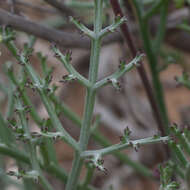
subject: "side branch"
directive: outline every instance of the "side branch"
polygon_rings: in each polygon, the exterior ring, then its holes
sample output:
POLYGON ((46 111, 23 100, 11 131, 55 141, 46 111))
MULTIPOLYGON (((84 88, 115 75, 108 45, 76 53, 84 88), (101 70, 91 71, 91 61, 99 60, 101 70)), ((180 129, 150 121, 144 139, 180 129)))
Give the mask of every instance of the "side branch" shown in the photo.
POLYGON ((170 139, 169 136, 164 136, 166 137, 150 137, 138 140, 130 141, 125 142, 127 143, 122 143, 122 142, 111 146, 109 147, 98 150, 94 150, 84 151, 81 155, 81 157, 91 157, 102 156, 112 153, 116 151, 122 150, 130 147, 137 148, 142 145, 149 144, 153 144, 161 142, 165 142, 169 140, 170 139))
POLYGON ((95 83, 97 84, 94 85, 94 89, 96 89, 97 91, 97 89, 106 85, 110 83, 111 81, 113 85, 114 86, 113 82, 114 83, 117 83, 117 80, 121 77, 127 72, 128 72, 134 68, 134 67, 139 65, 139 61, 140 62, 143 55, 142 53, 141 55, 137 55, 130 63, 126 64, 125 62, 121 62, 119 66, 119 70, 116 71, 116 72, 109 76, 95 83))

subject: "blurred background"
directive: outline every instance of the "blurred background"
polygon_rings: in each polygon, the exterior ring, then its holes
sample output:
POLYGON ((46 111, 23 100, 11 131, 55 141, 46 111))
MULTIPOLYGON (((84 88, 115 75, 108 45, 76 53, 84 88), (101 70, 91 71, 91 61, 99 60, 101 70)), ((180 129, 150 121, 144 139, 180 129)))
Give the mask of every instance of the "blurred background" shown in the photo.
MULTIPOLYGON (((94 118, 100 115, 100 123, 99 130, 113 143, 119 142, 119 138, 122 134, 127 125, 131 131, 131 139, 137 139, 151 136, 159 133, 155 123, 149 103, 138 73, 134 69, 120 79, 121 89, 118 91, 111 86, 107 86, 98 91, 94 114, 94 118)), ((183 6, 177 9, 174 3, 170 3, 166 36, 161 48, 159 62, 161 81, 163 85, 166 103, 170 120, 179 124, 184 125, 189 123, 190 103, 189 98, 190 92, 184 87, 178 85, 174 78, 181 75, 184 70, 190 72, 190 67, 189 63, 190 57, 190 34, 178 28, 178 24, 182 23, 184 19, 189 19, 190 13, 189 6, 183 6)), ((71 1, 64 1, 68 11, 64 14, 59 10, 54 8, 43 0, 0 0, 0 8, 33 22, 72 34, 77 34, 81 41, 86 40, 85 36, 81 35, 77 28, 68 21, 69 11, 89 27, 93 27, 93 11, 88 0, 89 6, 85 8, 80 6, 80 2, 73 5, 71 1)), ((82 119, 85 93, 85 89, 76 82, 60 83, 63 75, 67 74, 62 64, 54 57, 50 47, 50 41, 38 37, 34 47, 34 52, 31 58, 32 65, 38 73, 43 73, 36 53, 40 52, 48 57, 47 62, 48 66, 54 68, 52 84, 56 84, 58 88, 56 91, 57 96, 66 104, 82 119)), ((105 157, 105 167, 109 170, 107 175, 97 170, 93 178, 92 184, 96 187, 102 189, 129 190, 143 190, 148 189, 155 190, 159 188, 159 180, 152 180, 142 176, 139 172, 118 160, 115 156, 110 155, 105 157)), ((99 79, 112 73, 117 70, 120 60, 126 60, 128 63, 132 59, 128 48, 122 39, 118 28, 114 38, 104 44, 101 50, 99 73, 99 79)), ((132 149, 123 152, 133 160, 141 163, 154 171, 157 167, 164 159, 164 154, 163 145, 148 145, 140 148, 137 152, 132 149)), ((73 43, 72 45, 59 45, 63 53, 72 49, 72 64, 83 76, 88 76, 88 72, 90 56, 90 47, 81 48, 73 43)), ((57 156, 60 164, 68 171, 70 170, 73 157, 73 152, 71 148, 61 141, 57 141, 55 145, 57 156)), ((4 67, 7 62, 11 62, 15 63, 15 60, 5 46, 0 43, 0 82, 4 85, 8 84, 8 79, 4 72, 4 67)), ((127 14, 128 24, 131 29, 135 43, 139 50, 143 52, 143 48, 138 26, 132 9, 130 10, 125 10, 127 14)), ((48 115, 38 95, 28 88, 28 95, 37 109, 41 118, 48 118, 48 115)), ((68 119, 61 113, 60 118, 65 129, 77 140, 79 136, 79 129, 68 119)), ((25 30, 19 30, 17 33, 16 43, 18 47, 22 48, 24 43, 28 40, 25 30)), ((2 114, 6 113, 8 98, 0 88, 0 107, 2 114)), ((150 25, 153 37, 159 23, 159 13, 152 18, 150 25)), ((114 16, 111 8, 108 6, 105 10, 105 25, 111 22, 114 16)), ((57 190, 63 189, 63 184, 58 180, 47 175, 48 178, 57 190)), ((7 158, 6 165, 7 172, 11 168, 14 171, 15 164, 14 160, 7 158)), ((101 147, 91 138, 89 145, 89 149, 97 149, 101 147)), ((30 125, 32 131, 38 131, 38 128, 31 118, 30 125)), ((143 61, 150 80, 146 56, 143 61)), ((12 190, 17 188, 10 184, 6 189, 12 190)), ((14 69, 16 73, 20 65, 14 64, 14 69)), ((85 173, 85 168, 81 176, 81 179, 85 173)))

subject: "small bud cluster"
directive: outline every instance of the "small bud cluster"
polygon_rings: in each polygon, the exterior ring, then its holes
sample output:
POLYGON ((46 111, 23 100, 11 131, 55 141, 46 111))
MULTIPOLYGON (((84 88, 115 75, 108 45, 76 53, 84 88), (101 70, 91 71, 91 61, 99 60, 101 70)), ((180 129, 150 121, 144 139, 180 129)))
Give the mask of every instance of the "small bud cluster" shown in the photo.
POLYGON ((170 190, 178 190, 180 185, 178 185, 180 184, 174 181, 172 181, 173 169, 169 164, 165 164, 165 166, 160 166, 160 177, 161 185, 160 189, 163 190, 165 189, 170 190))
POLYGON ((4 43, 15 40, 15 33, 11 26, 5 25, 4 25, 0 27, 0 34, 1 32, 0 39, 0 43, 3 42, 4 43))
POLYGON ((117 67, 121 70, 122 68, 123 70, 126 64, 126 61, 122 59, 120 59, 119 62, 119 66, 117 67))
POLYGON ((82 37, 86 35, 87 36, 91 38, 95 37, 93 36, 93 32, 89 29, 83 24, 82 23, 79 19, 73 18, 71 15, 70 17, 70 21, 79 29, 79 33, 82 37))
POLYGON ((72 51, 71 50, 67 50, 64 56, 57 47, 56 44, 52 43, 50 47, 52 49, 54 53, 54 57, 60 60, 63 59, 65 59, 68 63, 72 61, 72 51))
POLYGON ((111 83, 116 90, 121 91, 121 87, 122 88, 120 83, 119 83, 117 79, 113 78, 109 78, 107 79, 108 83, 111 83))
POLYGON ((128 126, 124 129, 124 135, 122 136, 120 136, 120 140, 121 144, 124 144, 129 143, 130 146, 133 147, 136 152, 138 152, 138 150, 140 146, 140 144, 138 143, 134 143, 131 141, 130 140, 130 136, 131 132, 128 126))
POLYGON ((108 31, 112 33, 115 32, 119 25, 120 25, 127 21, 128 20, 124 17, 122 17, 119 15, 115 17, 114 22, 113 24, 108 27, 108 31))
POLYGON ((33 84, 28 78, 27 81, 24 86, 27 88, 28 88, 32 89, 33 93, 36 89, 36 86, 34 85, 33 84))
POLYGON ((26 66, 24 65, 29 64, 30 57, 31 57, 34 50, 33 48, 28 47, 28 44, 26 43, 24 44, 24 48, 23 52, 18 52, 18 49, 17 52, 17 56, 19 59, 18 65, 19 64, 23 66, 26 66))
POLYGON ((65 54, 66 61, 69 63, 72 61, 72 51, 71 50, 67 50, 65 54))
POLYGON ((21 169, 18 171, 11 171, 7 172, 7 175, 12 176, 14 176, 18 179, 26 178, 31 179, 35 180, 33 181, 37 183, 38 183, 39 177, 39 173, 36 171, 35 170, 29 171, 21 170, 21 169))
POLYGON ((58 132, 49 132, 49 128, 47 126, 43 126, 42 128, 41 126, 41 132, 32 132, 30 133, 32 138, 37 139, 38 139, 38 143, 40 144, 42 143, 42 139, 45 138, 49 138, 53 140, 54 142, 60 139, 61 139, 62 135, 62 133, 58 132))
POLYGON ((89 159, 88 157, 87 164, 91 165, 90 166, 90 167, 94 167, 100 171, 105 172, 103 173, 107 175, 108 173, 107 169, 103 166, 104 162, 104 161, 101 157, 100 155, 93 155, 95 156, 91 156, 89 159))
POLYGON ((24 130, 23 130, 22 126, 19 126, 15 124, 14 126, 9 120, 9 124, 8 127, 13 130, 16 134, 23 135, 24 134, 24 130))
POLYGON ((172 161, 175 163, 173 165, 178 169, 175 169, 181 172, 180 176, 186 176, 188 172, 190 164, 189 160, 190 150, 190 132, 189 127, 185 127, 179 128, 181 127, 177 124, 175 123, 171 125, 170 129, 171 137, 169 141, 168 142, 170 148, 171 146, 172 150, 172 151, 176 159, 172 161))
POLYGON ((189 89, 190 89, 190 78, 188 73, 184 71, 182 74, 183 75, 179 77, 175 76, 174 79, 175 79, 177 83, 177 87, 180 87, 182 85, 189 89))
POLYGON ((58 82, 64 83, 70 81, 75 81, 76 79, 76 77, 72 74, 68 74, 70 75, 65 75, 61 78, 63 79, 58 82))
POLYGON ((54 92, 57 87, 56 86, 52 87, 50 86, 50 82, 51 83, 53 78, 51 74, 47 75, 46 76, 44 79, 44 81, 43 79, 41 83, 42 84, 38 83, 31 82, 28 78, 27 81, 24 86, 28 88, 32 89, 33 93, 34 92, 37 90, 44 91, 48 95, 54 92))
POLYGON ((16 107, 14 111, 16 113, 20 112, 21 111, 22 111, 27 114, 28 113, 32 110, 29 110, 32 108, 29 106, 23 106, 21 107, 16 107))
POLYGON ((21 174, 24 174, 24 170, 22 173, 13 171, 11 171, 7 172, 7 175, 12 176, 14 176, 18 178, 16 179, 21 179, 23 175, 21 174))
POLYGON ((130 142, 130 136, 131 132, 128 126, 124 129, 124 135, 120 137, 120 140, 122 144, 124 144, 130 142))
POLYGON ((32 140, 30 138, 27 134, 25 134, 23 127, 24 126, 19 125, 15 125, 11 124, 11 121, 8 126, 10 128, 13 130, 16 138, 16 140, 21 141, 24 143, 26 143, 32 140))

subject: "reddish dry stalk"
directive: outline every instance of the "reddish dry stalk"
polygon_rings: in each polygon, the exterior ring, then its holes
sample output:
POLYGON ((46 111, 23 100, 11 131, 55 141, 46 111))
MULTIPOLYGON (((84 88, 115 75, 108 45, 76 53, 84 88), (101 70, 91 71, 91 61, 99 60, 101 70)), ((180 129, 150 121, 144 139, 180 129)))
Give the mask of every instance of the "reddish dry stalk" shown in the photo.
MULTIPOLYGON (((158 106, 155 99, 152 88, 147 77, 146 72, 142 63, 141 63, 139 67, 137 67, 137 70, 139 74, 143 84, 150 103, 151 107, 153 111, 153 114, 158 126, 160 132, 163 137, 165 134, 164 126, 163 121, 161 117, 160 110, 159 112, 158 106)), ((131 52, 133 57, 135 57, 138 53, 138 51, 134 44, 131 33, 130 32, 126 23, 125 23, 120 26, 124 38, 131 52)), ((123 17, 124 15, 121 8, 119 3, 118 0, 110 0, 111 5, 115 15, 123 17)))

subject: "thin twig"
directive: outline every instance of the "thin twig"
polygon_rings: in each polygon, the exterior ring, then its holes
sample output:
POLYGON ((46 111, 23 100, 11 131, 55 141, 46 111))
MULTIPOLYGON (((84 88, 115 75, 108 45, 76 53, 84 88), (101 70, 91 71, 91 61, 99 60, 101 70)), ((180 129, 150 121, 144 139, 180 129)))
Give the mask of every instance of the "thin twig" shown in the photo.
POLYGON ((43 0, 46 2, 50 5, 57 9, 58 10, 63 14, 68 17, 69 16, 76 16, 76 12, 75 14, 71 9, 64 5, 64 3, 63 3, 59 1, 59 2, 56 0, 43 0))
POLYGON ((8 0, 8 4, 10 4, 10 11, 13 15, 15 12, 15 0, 8 0))
POLYGON ((32 3, 21 0, 14 0, 15 2, 15 6, 22 6, 33 9, 48 13, 55 14, 59 13, 56 9, 52 8, 44 7, 36 5, 32 3))
MULTIPOLYGON (((90 47, 90 40, 86 37, 81 38, 81 35, 77 34, 74 34, 54 29, 48 27, 34 22, 17 15, 11 14, 8 12, 0 8, 0 24, 3 25, 7 25, 11 26, 15 29, 21 31, 34 35, 37 37, 44 39, 51 42, 55 42, 55 43, 60 45, 61 46, 69 48, 76 48, 89 49, 90 47)), ((182 14, 181 15, 181 20, 179 17, 177 24, 175 18, 173 15, 178 13, 172 13, 168 20, 167 27, 169 29, 175 28, 187 15, 188 17, 187 11, 184 10, 182 14)), ((122 39, 120 33, 112 33, 114 34, 110 34, 103 39, 103 45, 109 44, 117 42, 122 41, 122 39)), ((155 25, 155 23, 158 23, 158 21, 155 17, 155 22, 151 22, 155 25)), ((132 28, 131 31, 134 32, 138 29, 136 28, 132 28)))
MULTIPOLYGON (((140 76, 146 91, 150 104, 151 105, 154 116, 155 119, 158 125, 158 127, 161 132, 162 136, 164 136, 165 135, 163 122, 154 96, 151 86, 149 82, 144 68, 142 64, 142 62, 139 67, 137 67, 138 72, 140 76)), ((133 57, 135 57, 136 56, 138 52, 133 41, 132 37, 127 24, 125 23, 120 26, 120 27, 123 34, 125 40, 131 51, 133 57)), ((110 0, 113 10, 116 16, 119 15, 122 17, 124 16, 119 3, 117 0, 110 0)))
MULTIPOLYGON (((60 31, 31 21, 24 18, 20 16, 14 15, 0 8, 0 24, 2 25, 6 25, 11 26, 16 29, 33 35, 51 42, 54 42, 59 45, 62 46, 69 48, 76 48, 89 49, 90 47, 90 39, 86 37, 81 37, 81 35, 79 34, 73 34, 69 32, 60 31)), ((119 34, 115 33, 116 34, 111 34, 108 36, 103 40, 103 44, 108 44, 122 40, 119 34)))

